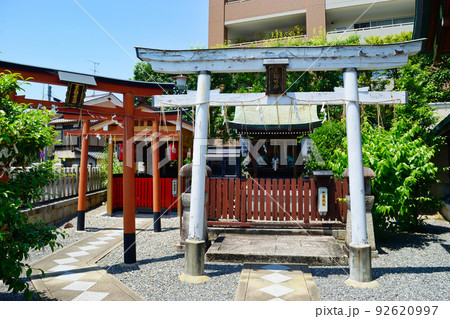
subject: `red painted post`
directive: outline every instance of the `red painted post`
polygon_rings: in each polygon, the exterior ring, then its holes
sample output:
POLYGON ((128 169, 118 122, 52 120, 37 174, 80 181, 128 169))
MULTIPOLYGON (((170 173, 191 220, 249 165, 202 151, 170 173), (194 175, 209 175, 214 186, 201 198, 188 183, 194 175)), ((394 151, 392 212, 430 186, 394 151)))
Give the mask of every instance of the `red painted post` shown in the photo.
POLYGON ((278 196, 274 198, 276 199, 275 203, 278 211, 278 220, 280 221, 284 221, 284 186, 283 179, 279 179, 278 182, 278 196))
POLYGON ((84 120, 83 123, 82 133, 81 140, 81 150, 80 169, 79 188, 78 195, 77 218, 77 230, 81 231, 85 230, 85 221, 86 199, 87 175, 88 158, 89 138, 88 134, 89 132, 90 120, 84 120))
POLYGON ((246 181, 244 180, 240 180, 240 193, 241 199, 240 203, 241 207, 241 214, 240 219, 242 222, 246 222, 246 188, 246 181))
POLYGON ((285 197, 285 201, 284 210, 285 208, 284 216, 286 221, 294 221, 292 217, 292 211, 290 205, 291 187, 290 179, 286 179, 285 182, 285 188, 284 188, 286 193, 285 197))
POLYGON ((160 155, 159 148, 159 122, 155 120, 152 124, 152 131, 153 135, 152 142, 152 162, 153 184, 153 208, 154 228, 154 232, 161 232, 161 189, 160 180, 159 159, 160 155))
POLYGON ((231 219, 232 219, 235 213, 234 203, 234 184, 235 180, 230 178, 228 181, 228 204, 230 208, 229 207, 228 218, 231 219))
POLYGON ((314 178, 310 180, 311 194, 311 220, 314 221, 318 220, 322 220, 320 216, 317 211, 317 192, 315 179, 314 178))
POLYGON ((265 219, 264 217, 265 195, 265 180, 261 178, 259 180, 258 178, 259 190, 259 220, 261 220, 261 221, 265 219))
POLYGON ((241 218, 241 207, 240 202, 241 198, 240 193, 240 179, 234 179, 235 181, 235 213, 234 218, 238 219, 239 221, 241 218))
POLYGON ((228 215, 228 210, 229 206, 228 193, 229 185, 228 187, 229 181, 229 179, 228 178, 224 178, 223 181, 223 194, 220 196, 223 196, 223 216, 225 216, 225 219, 228 215))
POLYGON ((305 199, 304 194, 304 184, 302 179, 297 179, 298 185, 297 183, 298 195, 298 220, 302 220, 304 221, 305 219, 304 214, 305 216, 304 209, 304 203, 305 199))
POLYGON ((257 196, 253 196, 253 191, 254 187, 253 180, 250 178, 248 178, 247 181, 247 219, 255 219, 255 215, 257 215, 257 213, 256 209, 252 207, 252 203, 255 203, 257 196))
POLYGON ((216 200, 217 194, 216 189, 217 179, 215 178, 208 178, 210 182, 209 187, 209 199, 208 203, 210 204, 210 214, 213 220, 214 219, 219 219, 220 217, 216 211, 216 200))
POLYGON ((296 179, 292 179, 291 182, 292 193, 291 198, 291 208, 292 212, 291 214, 294 220, 295 221, 300 220, 297 206, 301 206, 302 205, 298 203, 301 201, 301 195, 299 196, 297 196, 298 189, 297 188, 297 181, 296 179))
POLYGON ((271 195, 271 179, 265 179, 266 185, 266 201, 265 203, 266 221, 271 221, 271 210, 272 212, 271 206, 272 208, 271 202, 272 204, 271 195))
POLYGON ((310 217, 311 211, 310 204, 309 200, 310 200, 309 194, 309 190, 310 182, 309 181, 303 182, 304 188, 304 211, 303 209, 304 215, 304 222, 305 224, 309 224, 310 222, 310 217))
POLYGON ((124 119, 124 129, 123 166, 123 210, 124 244, 124 263, 129 264, 136 263, 136 251, 135 228, 135 179, 134 146, 134 95, 130 93, 125 93, 123 97, 124 101, 125 118, 124 119))

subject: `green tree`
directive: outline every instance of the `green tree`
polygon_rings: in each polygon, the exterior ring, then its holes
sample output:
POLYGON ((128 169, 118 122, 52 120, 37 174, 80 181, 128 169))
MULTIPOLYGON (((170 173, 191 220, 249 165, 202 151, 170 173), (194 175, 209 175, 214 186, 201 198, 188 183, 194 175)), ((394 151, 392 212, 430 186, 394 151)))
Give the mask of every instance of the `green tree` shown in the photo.
POLYGON ((31 249, 42 249, 48 245, 52 250, 59 245, 56 241, 59 234, 55 227, 47 225, 40 221, 32 221, 28 220, 27 214, 21 211, 24 207, 31 209, 36 201, 44 194, 43 186, 47 185, 53 180, 57 178, 52 162, 37 163, 39 151, 53 144, 55 133, 52 127, 47 125, 50 120, 51 112, 44 109, 29 109, 28 105, 15 103, 9 98, 10 94, 20 89, 19 81, 23 80, 19 74, 5 73, 0 73, 0 173, 6 181, 0 182, 0 278, 13 293, 23 292, 26 298, 31 298, 33 294, 28 283, 22 277, 24 272, 26 278, 30 278, 33 269, 25 262, 31 249))
MULTIPOLYGON (((108 145, 106 145, 103 150, 101 158, 99 162, 100 170, 102 177, 102 185, 106 187, 108 182, 107 178, 108 174, 108 145)), ((113 166, 113 174, 123 174, 123 166, 116 155, 117 154, 113 154, 112 162, 113 166)))
MULTIPOLYGON (((420 215, 438 210, 440 203, 430 192, 430 185, 437 180, 438 167, 431 161, 434 155, 439 148, 439 142, 429 146, 422 137, 423 133, 418 123, 412 125, 406 120, 400 119, 388 130, 378 127, 374 127, 366 121, 362 126, 362 138, 363 160, 364 166, 372 168, 377 176, 372 182, 372 188, 375 199, 373 215, 374 219, 374 225, 378 234, 384 231, 405 231, 416 230, 421 224, 420 215)), ((347 140, 343 137, 343 146, 335 149, 328 165, 340 177, 348 165, 347 148, 347 140)))
POLYGON ((335 120, 333 121, 326 121, 319 127, 315 129, 313 133, 309 134, 309 136, 314 142, 314 147, 317 147, 317 152, 323 158, 324 164, 319 164, 318 160, 315 156, 316 152, 312 152, 310 160, 305 162, 305 168, 309 174, 316 170, 333 170, 332 164, 336 161, 335 151, 339 149, 343 149, 344 147, 343 141, 346 135, 345 120, 335 120))

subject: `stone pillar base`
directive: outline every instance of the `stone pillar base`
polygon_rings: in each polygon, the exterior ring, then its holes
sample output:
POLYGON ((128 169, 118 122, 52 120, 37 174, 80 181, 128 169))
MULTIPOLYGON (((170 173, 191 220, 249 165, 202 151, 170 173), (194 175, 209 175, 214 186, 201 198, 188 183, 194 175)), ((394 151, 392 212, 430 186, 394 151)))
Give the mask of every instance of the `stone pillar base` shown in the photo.
POLYGON ((201 241, 191 240, 187 239, 185 245, 185 269, 184 273, 178 278, 182 281, 192 283, 201 283, 209 280, 209 277, 203 275, 204 269, 205 252, 206 246, 205 241, 201 241))
POLYGON ((349 258, 350 278, 344 282, 350 286, 364 288, 375 287, 379 285, 377 281, 372 281, 371 253, 371 247, 369 244, 361 245, 357 245, 349 244, 349 258))
POLYGON ((210 277, 204 275, 200 276, 192 276, 184 274, 183 274, 179 276, 179 280, 188 283, 192 283, 197 284, 206 282, 210 280, 210 277))
POLYGON ((357 288, 375 288, 379 286, 381 284, 375 280, 368 282, 358 282, 353 280, 349 278, 345 282, 346 285, 349 286, 357 288))

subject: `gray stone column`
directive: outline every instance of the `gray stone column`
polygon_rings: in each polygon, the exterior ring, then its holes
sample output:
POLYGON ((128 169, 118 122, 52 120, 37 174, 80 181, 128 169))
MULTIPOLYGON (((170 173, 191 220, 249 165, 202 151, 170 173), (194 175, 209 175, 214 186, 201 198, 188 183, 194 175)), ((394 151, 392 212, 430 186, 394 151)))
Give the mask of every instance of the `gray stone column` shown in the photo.
MULTIPOLYGON (((208 238, 207 231, 207 223, 206 214, 203 215, 203 228, 201 234, 205 240, 197 241, 189 238, 189 232, 191 216, 191 199, 190 184, 187 190, 181 196, 183 207, 180 234, 180 243, 176 247, 176 251, 185 251, 185 266, 184 273, 178 277, 182 281, 190 283, 200 283, 208 281, 210 277, 203 275, 204 269, 204 255, 205 255, 208 238)), ((180 176, 186 178, 186 180, 191 181, 193 164, 187 164, 182 167, 179 172, 180 176)), ((206 176, 211 176, 212 172, 210 168, 206 165, 206 176)), ((208 198, 207 194, 205 194, 205 207, 208 198)))
MULTIPOLYGON (((372 214, 372 210, 374 202, 374 197, 371 193, 371 180, 377 176, 370 168, 365 167, 363 168, 364 178, 365 200, 365 212, 368 244, 362 245, 352 245, 352 216, 350 208, 351 206, 351 196, 346 196, 347 206, 349 207, 347 215, 346 232, 346 239, 344 249, 349 256, 349 267, 354 270, 350 274, 350 278, 346 280, 346 284, 350 286, 371 288, 379 285, 378 281, 373 281, 372 278, 371 257, 378 257, 378 253, 376 249, 372 214)), ((343 174, 343 178, 348 178, 348 168, 343 174)))

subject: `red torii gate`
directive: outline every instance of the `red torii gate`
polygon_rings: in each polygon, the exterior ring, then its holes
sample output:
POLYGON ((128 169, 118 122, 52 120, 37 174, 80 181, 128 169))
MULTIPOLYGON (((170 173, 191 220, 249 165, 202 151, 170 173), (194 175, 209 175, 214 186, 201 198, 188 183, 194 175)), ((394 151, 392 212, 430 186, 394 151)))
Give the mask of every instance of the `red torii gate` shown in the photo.
MULTIPOLYGON (((48 108, 58 107, 58 113, 63 114, 64 119, 78 119, 83 120, 82 136, 87 137, 89 133, 90 120, 96 117, 107 119, 113 119, 123 123, 124 156, 123 177, 123 197, 124 261, 127 265, 136 263, 135 212, 134 147, 134 120, 148 120, 153 122, 153 134, 152 145, 158 145, 159 139, 159 123, 161 115, 156 113, 150 113, 134 109, 134 100, 135 96, 144 97, 151 97, 155 95, 161 95, 164 90, 172 90, 175 84, 169 83, 143 82, 139 81, 123 80, 51 69, 0 61, 0 72, 20 73, 26 81, 63 86, 67 86, 69 82, 86 84, 87 89, 115 93, 123 95, 123 108, 119 107, 112 108, 84 105, 81 109, 66 107, 64 103, 32 99, 28 99, 23 96, 11 95, 11 99, 19 103, 31 104, 35 107, 40 106, 48 108)), ((81 153, 79 191, 77 218, 77 230, 84 230, 84 221, 86 205, 87 166, 88 148, 88 142, 86 138, 82 138, 82 149, 81 153)), ((159 219, 161 209, 159 191, 155 189, 157 203, 154 207, 154 215, 155 220, 159 219)), ((153 161, 159 161, 158 147, 153 147, 153 161)), ((158 165, 153 165, 154 175, 154 188, 156 179, 159 175, 158 165)), ((177 120, 176 115, 165 115, 166 120, 177 120)))

